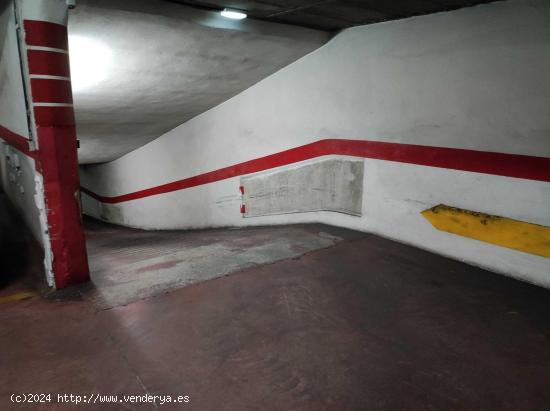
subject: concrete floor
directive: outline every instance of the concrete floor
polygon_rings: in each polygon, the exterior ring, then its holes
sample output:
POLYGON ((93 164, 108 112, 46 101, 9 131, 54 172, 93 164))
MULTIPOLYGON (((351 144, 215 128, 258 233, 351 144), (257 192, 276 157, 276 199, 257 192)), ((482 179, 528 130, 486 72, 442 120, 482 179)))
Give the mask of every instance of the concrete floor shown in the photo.
MULTIPOLYGON (((231 410, 550 410, 550 292, 379 237, 322 226, 308 226, 167 233, 147 233, 88 222, 89 248, 96 286, 75 289, 59 294, 0 304, 0 409, 10 409, 10 393, 136 394, 190 395, 190 404, 158 406, 163 409, 231 410), (209 268, 216 272, 199 278, 181 266, 182 278, 175 286, 234 272, 230 275, 167 291, 161 281, 162 295, 142 295, 140 301, 113 300, 109 310, 98 294, 111 287, 119 267, 125 276, 133 266, 136 275, 155 270, 137 271, 169 254, 185 260, 193 248, 214 246, 213 260, 227 261, 257 246, 263 253, 252 266, 242 268, 241 262, 224 271, 212 263, 209 268), (280 248, 280 241, 286 238, 288 243, 306 248, 280 248), (268 252, 271 234, 275 247, 268 252)), ((153 405, 119 403, 115 405, 89 406, 89 409, 146 410, 153 405)), ((16 275, 0 291, 0 298, 31 283, 16 275)), ((51 403, 38 408, 20 406, 14 409, 76 409, 80 407, 51 403)), ((29 276, 31 260, 26 260, 16 270, 29 276)), ((1 261, 11 261, 12 253, 3 253, 1 261)), ((14 219, 2 219, 2 224, 12 224, 14 219)))
POLYGON ((85 221, 91 273, 94 289, 84 295, 91 298, 98 307, 109 308, 156 295, 187 285, 223 276, 250 267, 273 263, 277 261, 296 257, 315 250, 332 246, 342 241, 364 237, 363 233, 321 225, 299 225, 280 227, 261 227, 244 230, 236 229, 226 229, 191 231, 144 231, 107 224, 87 217, 85 221))

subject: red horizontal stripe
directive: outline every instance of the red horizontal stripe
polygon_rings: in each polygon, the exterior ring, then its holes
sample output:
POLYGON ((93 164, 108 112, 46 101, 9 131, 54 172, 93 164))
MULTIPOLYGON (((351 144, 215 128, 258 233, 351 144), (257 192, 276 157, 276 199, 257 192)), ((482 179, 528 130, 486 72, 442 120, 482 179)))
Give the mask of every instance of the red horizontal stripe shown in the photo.
POLYGON ((127 194, 112 197, 102 196, 82 187, 82 191, 100 202, 113 204, 171 192, 223 180, 229 178, 261 171, 327 155, 344 155, 405 163, 518 178, 550 182, 550 158, 461 149, 359 140, 327 139, 238 164, 195 176, 127 194))
POLYGON ((44 75, 48 75, 66 77, 70 77, 70 70, 68 54, 53 51, 33 50, 28 50, 27 52, 30 74, 44 75))
POLYGON ((34 102, 66 103, 72 104, 72 94, 70 81, 64 80, 33 78, 31 80, 32 97, 34 102))
MULTIPOLYGON (((28 144, 29 140, 23 136, 19 135, 0 125, 0 138, 7 142, 10 145, 17 150, 30 157, 35 158, 36 156, 36 152, 30 151, 28 144)), ((4 155, 1 152, 0 155, 4 155)))
POLYGON ((39 106, 34 108, 35 119, 37 126, 71 126, 75 124, 75 119, 74 114, 73 107, 40 106, 39 106))
POLYGON ((25 40, 27 45, 57 48, 59 49, 68 50, 68 39, 66 26, 60 24, 43 21, 33 20, 24 20, 25 40))

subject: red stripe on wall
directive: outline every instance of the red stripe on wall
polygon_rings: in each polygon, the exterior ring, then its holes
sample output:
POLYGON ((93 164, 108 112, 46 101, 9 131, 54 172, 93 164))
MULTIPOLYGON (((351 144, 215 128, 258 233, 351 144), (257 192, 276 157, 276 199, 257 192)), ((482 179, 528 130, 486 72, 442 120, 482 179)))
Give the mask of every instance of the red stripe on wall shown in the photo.
POLYGON ((40 106, 36 106, 38 107, 34 107, 35 121, 38 126, 71 126, 75 124, 75 120, 73 107, 40 106))
POLYGON ((62 77, 70 77, 70 72, 69 59, 68 54, 51 51, 35 50, 28 50, 27 54, 30 74, 59 76, 62 77))
MULTIPOLYGON (((29 140, 23 136, 19 135, 0 125, 0 138, 7 142, 11 146, 17 150, 30 157, 35 158, 36 152, 29 150, 28 144, 29 140)), ((1 152, 0 155, 4 155, 1 152)))
POLYGON ((127 194, 110 197, 99 195, 83 187, 82 191, 100 202, 114 204, 171 192, 214 182, 229 178, 261 171, 327 155, 344 155, 450 169, 526 179, 550 182, 550 158, 451 148, 359 140, 327 139, 238 164, 195 176, 127 194))
POLYGON ((34 102, 66 103, 72 104, 72 93, 70 81, 64 80, 33 78, 31 80, 31 86, 32 98, 34 102))
POLYGON ((64 25, 43 21, 32 20, 24 20, 25 37, 25 41, 27 45, 57 48, 59 49, 68 50, 68 41, 67 30, 64 25))

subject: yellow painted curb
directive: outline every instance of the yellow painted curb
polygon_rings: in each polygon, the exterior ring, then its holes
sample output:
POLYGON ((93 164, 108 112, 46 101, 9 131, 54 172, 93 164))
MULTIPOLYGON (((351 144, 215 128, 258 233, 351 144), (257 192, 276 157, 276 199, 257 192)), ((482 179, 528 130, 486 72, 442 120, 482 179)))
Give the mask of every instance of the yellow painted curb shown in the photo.
POLYGON ((516 250, 540 256, 550 258, 550 227, 525 222, 452 207, 441 204, 421 213, 436 229, 458 235, 516 250))
POLYGON ((27 299, 34 297, 36 294, 32 292, 22 292, 14 294, 3 297, 0 297, 0 304, 16 301, 27 299))

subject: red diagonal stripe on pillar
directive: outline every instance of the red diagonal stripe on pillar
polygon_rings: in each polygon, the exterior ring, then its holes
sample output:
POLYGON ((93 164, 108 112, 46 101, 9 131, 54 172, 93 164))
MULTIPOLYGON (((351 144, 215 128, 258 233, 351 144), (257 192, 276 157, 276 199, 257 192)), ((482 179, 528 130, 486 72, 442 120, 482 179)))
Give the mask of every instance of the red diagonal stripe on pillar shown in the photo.
POLYGON ((24 20, 25 38, 26 45, 36 46, 56 48, 66 50, 68 50, 68 41, 67 30, 65 26, 60 24, 45 21, 31 20, 24 20))
POLYGON ((32 78, 31 81, 31 90, 33 102, 63 103, 72 104, 72 93, 70 81, 54 79, 32 78))
POLYGON ((48 75, 64 77, 70 77, 70 67, 68 54, 53 51, 35 50, 32 49, 27 51, 29 69, 30 75, 48 75))
POLYGON ((45 106, 34 106, 35 121, 38 126, 70 126, 75 124, 75 120, 73 107, 45 106))

